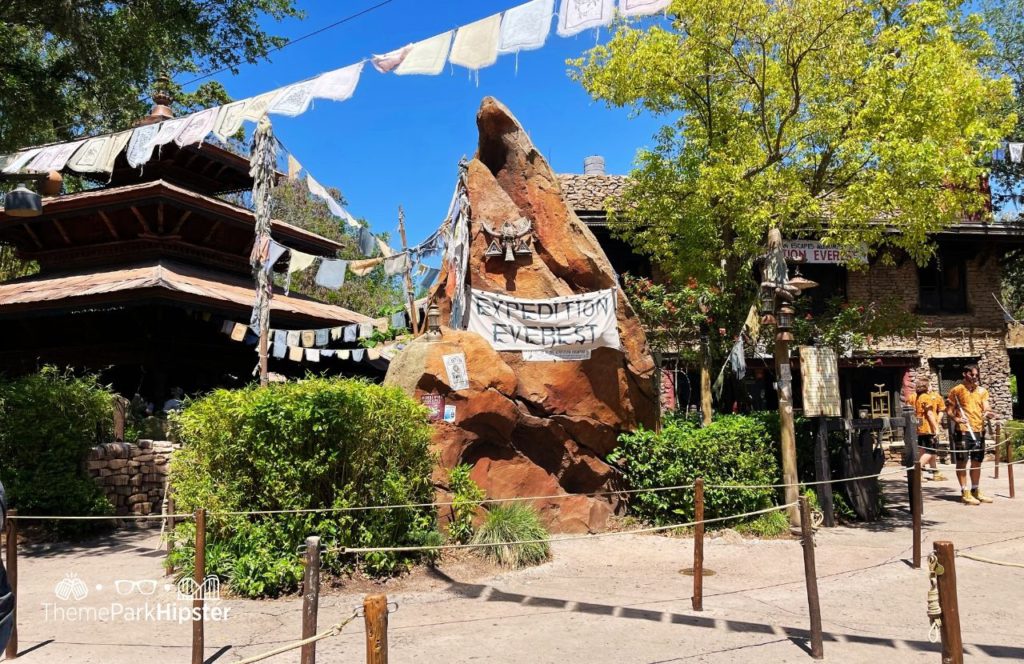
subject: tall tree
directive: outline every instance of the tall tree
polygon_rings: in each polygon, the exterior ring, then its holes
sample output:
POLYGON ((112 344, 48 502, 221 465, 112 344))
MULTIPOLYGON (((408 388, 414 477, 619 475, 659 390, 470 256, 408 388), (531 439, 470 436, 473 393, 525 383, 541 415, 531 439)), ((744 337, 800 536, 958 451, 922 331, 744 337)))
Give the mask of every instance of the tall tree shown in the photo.
MULTIPOLYGON (((242 62, 255 62, 286 41, 262 30, 259 21, 265 16, 277 20, 298 15, 293 0, 182 0, 171 2, 156 0, 8 0, 0 2, 0 153, 31 144, 68 139, 87 131, 124 129, 146 112, 145 97, 158 74, 201 73, 224 68, 235 70, 242 62)), ((200 107, 226 98, 220 84, 210 83, 187 95, 176 89, 173 96, 185 107, 200 107)))
POLYGON ((894 246, 923 262, 932 251, 926 237, 985 204, 977 184, 984 171, 983 158, 1013 126, 1010 81, 987 76, 981 61, 991 53, 989 40, 976 17, 964 15, 957 0, 673 0, 668 21, 643 29, 621 23, 608 43, 597 46, 575 64, 574 74, 595 100, 667 117, 654 148, 640 151, 621 215, 612 213, 613 223, 637 248, 654 256, 672 275, 722 283, 732 293, 745 277, 751 257, 762 253, 767 229, 780 228, 786 235, 815 234, 828 243, 844 248, 894 246), (901 232, 890 234, 880 220, 901 232))

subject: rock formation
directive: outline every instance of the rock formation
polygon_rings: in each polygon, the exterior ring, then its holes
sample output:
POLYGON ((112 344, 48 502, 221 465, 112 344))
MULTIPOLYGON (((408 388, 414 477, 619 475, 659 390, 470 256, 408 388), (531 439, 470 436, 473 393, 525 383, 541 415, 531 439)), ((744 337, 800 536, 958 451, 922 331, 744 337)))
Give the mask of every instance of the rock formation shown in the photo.
MULTIPOLYGON (((441 463, 435 478, 443 487, 448 469, 461 462, 474 465, 472 476, 491 498, 593 493, 617 488, 618 472, 603 459, 615 447, 618 434, 641 425, 652 427, 657 419, 657 395, 653 381, 654 368, 643 332, 628 302, 619 290, 616 310, 622 349, 596 348, 589 360, 574 362, 528 362, 520 352, 496 352, 484 338, 472 332, 444 328, 440 342, 421 337, 393 360, 385 382, 401 386, 417 398, 436 392, 455 408, 454 423, 437 422, 433 439, 441 463), (461 352, 465 354, 470 383, 469 389, 451 391, 441 356, 461 352)), ((577 294, 616 287, 614 271, 592 233, 564 202, 558 179, 510 111, 494 98, 485 98, 478 113, 479 143, 477 155, 468 165, 468 195, 471 207, 468 282, 473 288, 521 298, 546 298, 577 294), (501 257, 485 257, 490 240, 482 226, 496 228, 522 216, 533 222, 533 254, 508 263, 501 257)), ((576 496, 537 502, 551 528, 565 533, 601 529, 619 502, 609 497, 576 496)), ((446 322, 451 305, 444 272, 434 297, 446 322)))

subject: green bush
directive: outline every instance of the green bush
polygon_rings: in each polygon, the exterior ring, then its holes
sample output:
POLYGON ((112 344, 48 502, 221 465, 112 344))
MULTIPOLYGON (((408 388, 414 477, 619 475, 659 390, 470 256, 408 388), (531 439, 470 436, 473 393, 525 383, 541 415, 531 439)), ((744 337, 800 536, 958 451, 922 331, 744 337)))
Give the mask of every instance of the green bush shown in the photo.
MULTIPOLYGON (((620 436, 619 445, 609 456, 609 461, 619 466, 632 489, 643 489, 670 486, 690 485, 698 477, 703 478, 706 485, 762 485, 778 483, 780 479, 779 467, 773 449, 773 436, 764 423, 754 417, 731 415, 716 420, 703 429, 687 421, 671 421, 659 432, 642 430, 620 436)), ((658 524, 669 524, 694 520, 693 492, 691 487, 673 491, 636 493, 630 496, 630 508, 634 515, 658 524)), ((715 518, 768 508, 775 504, 776 491, 772 489, 730 489, 707 487, 705 491, 705 518, 715 518)), ((724 526, 734 526, 736 522, 724 522, 724 526)))
MULTIPOLYGON (((91 375, 79 376, 48 366, 38 372, 0 383, 0 478, 6 487, 12 507, 17 507, 22 514, 73 515, 104 515, 113 513, 113 509, 101 490, 85 469, 85 462, 91 447, 100 442, 109 442, 112 429, 112 394, 91 375)), ((81 534, 103 522, 65 522, 43 523, 60 534, 81 534)))
POLYGON ((452 494, 452 517, 448 529, 449 539, 459 543, 467 543, 473 538, 473 519, 477 508, 484 497, 484 493, 480 488, 470 477, 472 466, 464 463, 453 467, 449 474, 449 487, 452 494))
MULTIPOLYGON (((249 597, 272 596, 297 589, 302 573, 299 551, 307 535, 319 535, 324 548, 436 545, 436 522, 432 508, 343 511, 255 516, 229 516, 217 512, 287 510, 423 503, 432 502, 430 432, 425 409, 396 388, 384 387, 358 380, 309 378, 299 382, 233 390, 220 390, 190 403, 174 417, 175 430, 184 447, 174 456, 170 475, 179 510, 190 511, 202 506, 213 513, 208 520, 208 546, 218 551, 207 569, 223 578, 234 592, 249 597)), ((372 553, 358 558, 362 569, 372 575, 387 575, 404 569, 417 558, 416 554, 372 553)), ((174 558, 184 574, 191 574, 195 527, 184 523, 174 534, 180 547, 174 558)), ((322 558, 323 569, 336 574, 346 570, 353 559, 329 551, 322 558)))
POLYGON ((790 525, 788 515, 784 510, 762 514, 746 523, 740 523, 735 527, 738 532, 766 539, 777 538, 790 532, 790 525))
MULTIPOLYGON (((1012 441, 1014 462, 1015 461, 1024 459, 1024 421, 1010 421, 1005 424, 1004 431, 1005 438, 1012 441)), ((1004 459, 1006 454, 1005 449, 999 451, 1004 459)))
POLYGON ((542 563, 550 558, 550 546, 546 541, 550 535, 541 522, 537 511, 529 505, 521 503, 510 503, 497 506, 491 510, 473 538, 474 544, 490 544, 478 550, 481 554, 503 566, 516 569, 542 563), (513 542, 527 542, 519 545, 513 542))

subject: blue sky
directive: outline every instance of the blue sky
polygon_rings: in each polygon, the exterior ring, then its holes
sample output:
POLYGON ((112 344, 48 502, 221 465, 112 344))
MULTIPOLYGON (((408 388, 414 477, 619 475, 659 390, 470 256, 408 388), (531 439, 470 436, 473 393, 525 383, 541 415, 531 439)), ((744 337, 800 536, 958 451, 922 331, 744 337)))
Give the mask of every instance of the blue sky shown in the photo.
MULTIPOLYGON (((513 111, 556 172, 582 172, 584 157, 598 153, 606 158, 608 173, 628 173, 638 148, 649 145, 661 121, 648 117, 630 118, 627 109, 610 109, 590 99, 580 85, 568 78, 565 60, 579 56, 596 42, 595 30, 569 38, 558 37, 553 27, 545 48, 519 54, 517 75, 515 56, 501 56, 495 66, 479 71, 479 86, 464 68, 447 66, 441 76, 383 76, 367 65, 354 96, 346 102, 316 101, 311 109, 296 118, 272 116, 276 134, 318 181, 342 190, 352 214, 369 219, 373 230, 396 232, 398 204, 404 205, 412 245, 436 229, 446 211, 454 185, 459 157, 473 155, 476 145, 475 113, 483 96, 495 96, 513 111)), ((243 66, 238 75, 220 74, 215 77, 237 99, 261 93, 437 34, 520 4, 525 0, 476 0, 472 2, 393 0, 388 5, 272 54, 271 61, 243 66)), ((377 0, 337 2, 299 0, 298 6, 306 12, 305 20, 266 24, 271 33, 294 39, 381 2, 377 0)))

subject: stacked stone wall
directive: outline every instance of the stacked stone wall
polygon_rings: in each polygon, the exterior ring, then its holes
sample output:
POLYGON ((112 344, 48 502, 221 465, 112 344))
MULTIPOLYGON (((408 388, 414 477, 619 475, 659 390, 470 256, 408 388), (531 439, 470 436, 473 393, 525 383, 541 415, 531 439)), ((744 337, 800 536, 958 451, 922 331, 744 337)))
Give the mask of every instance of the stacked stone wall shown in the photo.
POLYGON ((87 463, 87 470, 103 490, 115 509, 116 516, 143 515, 161 512, 171 455, 177 444, 165 441, 139 440, 137 444, 125 443, 109 443, 96 446, 91 450, 87 463))

